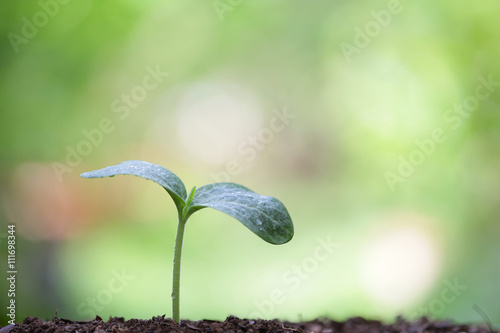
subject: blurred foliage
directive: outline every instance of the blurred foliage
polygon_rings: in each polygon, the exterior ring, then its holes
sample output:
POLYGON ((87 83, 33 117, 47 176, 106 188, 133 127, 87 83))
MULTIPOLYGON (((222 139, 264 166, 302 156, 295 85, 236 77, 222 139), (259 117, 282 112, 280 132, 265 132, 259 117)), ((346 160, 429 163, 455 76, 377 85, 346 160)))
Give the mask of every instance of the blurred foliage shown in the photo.
MULTIPOLYGON (((17 321, 28 315, 87 318, 95 314, 143 318, 170 313, 171 264, 176 223, 174 206, 162 190, 132 178, 98 182, 82 181, 78 174, 130 159, 140 159, 163 165, 185 179, 187 188, 220 180, 236 181, 261 193, 276 196, 288 206, 296 227, 295 238, 284 247, 266 245, 223 214, 213 212, 200 218, 195 214, 187 227, 182 273, 182 316, 192 319, 224 319, 227 315, 275 317, 297 320, 326 315, 338 318, 360 315, 391 320, 398 314, 449 317, 459 321, 483 322, 478 306, 494 324, 500 324, 497 306, 500 270, 499 181, 500 69, 499 2, 490 0, 477 4, 452 1, 334 1, 80 1, 44 0, 36 1, 5 1, 0 4, 0 137, 1 243, 5 254, 6 224, 17 224, 17 321), (337 245, 332 253, 317 248, 329 239, 337 245), (390 186, 388 172, 401 178, 390 186), (118 283, 115 275, 125 272, 128 278, 118 283), (436 129, 444 139, 437 143, 433 138, 436 129), (470 111, 457 111, 466 102, 470 111), (462 289, 449 287, 457 280, 462 289), (230 236, 219 237, 223 227, 230 236)), ((7 282, 3 279, 1 305, 7 304, 7 282)))

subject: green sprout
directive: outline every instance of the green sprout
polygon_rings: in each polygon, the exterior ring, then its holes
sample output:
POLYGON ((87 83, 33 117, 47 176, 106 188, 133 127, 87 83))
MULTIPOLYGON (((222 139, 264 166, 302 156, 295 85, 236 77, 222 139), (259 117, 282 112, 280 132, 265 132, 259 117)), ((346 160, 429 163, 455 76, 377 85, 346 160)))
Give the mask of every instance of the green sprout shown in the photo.
POLYGON ((241 185, 235 183, 223 182, 206 185, 199 188, 194 187, 188 195, 184 184, 177 175, 158 165, 142 161, 127 161, 98 170, 82 173, 81 176, 85 178, 95 178, 112 177, 118 175, 133 175, 154 181, 165 189, 173 200, 177 208, 178 216, 178 225, 174 251, 173 272, 172 303, 173 320, 180 324, 180 274, 182 247, 186 222, 192 214, 201 209, 209 207, 222 212, 236 219, 258 236, 267 242, 278 245, 286 243, 292 239, 294 232, 293 224, 290 216, 283 203, 273 197, 260 195, 241 185))

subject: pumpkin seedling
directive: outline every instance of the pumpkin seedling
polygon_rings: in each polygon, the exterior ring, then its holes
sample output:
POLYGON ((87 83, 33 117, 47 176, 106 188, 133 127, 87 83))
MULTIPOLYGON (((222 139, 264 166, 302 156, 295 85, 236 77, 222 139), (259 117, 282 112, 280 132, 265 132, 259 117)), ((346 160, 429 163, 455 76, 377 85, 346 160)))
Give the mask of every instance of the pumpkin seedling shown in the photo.
POLYGON ((133 175, 154 181, 165 189, 174 201, 178 214, 178 225, 174 251, 173 272, 172 304, 173 320, 180 323, 179 301, 180 291, 180 277, 181 259, 183 240, 186 222, 192 214, 201 209, 209 207, 233 217, 239 221, 258 236, 267 242, 278 245, 290 241, 294 233, 292 220, 285 206, 277 199, 273 197, 260 195, 241 185, 235 183, 225 182, 209 184, 198 188, 194 187, 188 195, 184 184, 177 175, 158 165, 142 161, 127 161, 98 170, 82 173, 81 176, 85 178, 95 178, 112 177, 118 175, 133 175))

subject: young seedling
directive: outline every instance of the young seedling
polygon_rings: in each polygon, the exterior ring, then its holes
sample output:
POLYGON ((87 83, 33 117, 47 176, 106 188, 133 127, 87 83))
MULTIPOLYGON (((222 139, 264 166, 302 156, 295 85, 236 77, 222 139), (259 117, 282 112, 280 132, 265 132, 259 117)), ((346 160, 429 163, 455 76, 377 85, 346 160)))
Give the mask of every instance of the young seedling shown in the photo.
POLYGON ((154 181, 165 189, 174 201, 178 214, 178 225, 174 251, 173 272, 172 304, 173 320, 180 323, 180 277, 181 259, 183 240, 186 222, 192 214, 201 209, 209 207, 215 209, 235 218, 257 235, 268 243, 279 245, 290 241, 294 233, 292 220, 285 206, 277 199, 273 197, 260 195, 239 184, 227 182, 215 183, 203 186, 198 189, 194 186, 188 195, 184 183, 174 173, 158 165, 142 161, 127 161, 98 170, 82 173, 81 176, 85 178, 95 178, 112 177, 116 175, 133 175, 154 181))

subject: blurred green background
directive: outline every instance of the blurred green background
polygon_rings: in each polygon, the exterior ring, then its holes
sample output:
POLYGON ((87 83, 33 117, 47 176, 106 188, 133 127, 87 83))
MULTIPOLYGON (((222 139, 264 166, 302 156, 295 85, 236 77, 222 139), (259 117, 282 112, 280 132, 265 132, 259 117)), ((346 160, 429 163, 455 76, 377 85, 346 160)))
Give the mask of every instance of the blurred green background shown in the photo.
MULTIPOLYGON (((2 267, 6 270, 7 224, 17 225, 17 322, 28 316, 87 319, 96 315, 144 318, 171 313, 171 274, 176 222, 175 205, 161 187, 133 176, 99 180, 82 180, 78 174, 135 158, 163 165, 182 178, 188 188, 218 181, 233 181, 282 200, 288 208, 295 225, 295 238, 283 247, 267 244, 225 214, 208 210, 195 214, 187 226, 181 280, 181 317, 188 319, 224 319, 227 315, 304 320, 326 315, 338 319, 359 315, 391 321, 400 313, 411 319, 424 315, 461 321, 500 323, 498 280, 500 276, 499 172, 500 4, 493 0, 478 3, 449 1, 173 1, 86 1, 40 0, 1 2, 0 97, 0 201, 2 267)), ((8 303, 6 279, 1 279, 1 308, 8 303)), ((6 314, 1 314, 0 323, 7 323, 6 314)))

